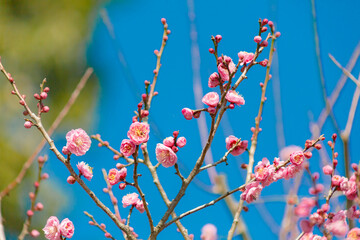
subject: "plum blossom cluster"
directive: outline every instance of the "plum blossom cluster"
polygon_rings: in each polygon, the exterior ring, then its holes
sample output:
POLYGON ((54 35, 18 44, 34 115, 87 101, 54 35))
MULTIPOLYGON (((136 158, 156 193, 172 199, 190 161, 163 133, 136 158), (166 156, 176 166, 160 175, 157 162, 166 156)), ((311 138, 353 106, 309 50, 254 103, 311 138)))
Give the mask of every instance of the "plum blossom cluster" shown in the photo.
POLYGON ((259 196, 264 187, 268 186, 272 183, 277 181, 281 179, 285 179, 287 180, 294 177, 298 173, 308 166, 306 159, 312 157, 304 152, 312 147, 318 148, 317 141, 324 140, 322 136, 316 141, 310 140, 306 141, 305 145, 305 149, 302 151, 296 151, 292 153, 288 156, 288 160, 284 161, 279 158, 275 158, 272 165, 267 158, 263 158, 261 162, 260 160, 255 167, 254 172, 254 176, 251 182, 245 185, 245 189, 241 195, 240 198, 248 203, 255 201, 259 196))
POLYGON ((58 240, 63 239, 62 237, 68 238, 72 238, 73 237, 75 228, 72 222, 67 218, 63 219, 60 224, 59 219, 55 216, 51 216, 47 221, 46 225, 43 229, 46 239, 53 240, 58 240))
MULTIPOLYGON (((130 193, 124 196, 123 195, 122 202, 124 208, 125 208, 129 206, 134 207, 141 213, 143 213, 145 210, 143 201, 139 199, 139 195, 136 193, 130 193)), ((146 204, 148 204, 147 202, 146 204)))
POLYGON ((177 157, 176 153, 177 153, 179 149, 177 148, 183 148, 186 144, 186 138, 184 137, 178 137, 179 131, 174 131, 172 136, 168 137, 164 139, 162 144, 158 143, 155 150, 156 154, 156 158, 161 165, 167 168, 173 166, 174 166, 177 161, 177 157))
POLYGON ((125 181, 127 174, 127 168, 125 167, 121 164, 117 164, 117 168, 118 167, 121 169, 119 170, 115 168, 109 170, 108 177, 108 181, 110 185, 115 185, 119 183, 119 187, 121 190, 125 189, 126 185, 126 181, 125 181))
POLYGON ((357 199, 358 187, 357 188, 356 178, 359 174, 357 164, 352 165, 354 172, 350 179, 339 175, 335 175, 335 171, 338 163, 337 159, 338 153, 334 151, 335 143, 337 136, 333 133, 332 140, 327 143, 332 148, 332 165, 325 165, 322 170, 324 174, 330 176, 331 180, 330 190, 326 198, 326 202, 320 206, 319 199, 316 195, 324 190, 323 184, 317 184, 316 182, 319 178, 319 174, 317 173, 312 174, 313 185, 308 192, 316 197, 310 198, 303 198, 298 205, 294 208, 294 212, 297 217, 301 219, 300 226, 304 234, 300 239, 304 240, 307 239, 327 239, 331 236, 342 237, 346 237, 346 239, 360 239, 360 229, 355 227, 349 231, 349 226, 348 221, 352 221, 360 218, 360 210, 354 205, 347 209, 334 212, 330 212, 330 199, 335 192, 341 192, 350 201, 357 199), (314 227, 317 227, 323 234, 323 236, 313 234, 314 227))

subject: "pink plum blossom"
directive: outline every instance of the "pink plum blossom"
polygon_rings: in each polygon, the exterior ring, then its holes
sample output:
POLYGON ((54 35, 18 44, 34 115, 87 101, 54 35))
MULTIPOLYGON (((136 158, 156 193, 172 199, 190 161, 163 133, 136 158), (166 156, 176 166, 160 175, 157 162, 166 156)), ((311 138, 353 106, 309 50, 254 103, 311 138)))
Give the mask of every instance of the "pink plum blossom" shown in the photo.
POLYGON ((119 180, 121 181, 125 180, 125 179, 127 175, 127 169, 128 168, 124 167, 119 171, 119 180))
MULTIPOLYGON (((141 213, 143 213, 145 210, 144 204, 142 200, 138 200, 136 203, 135 208, 141 213)), ((146 204, 148 205, 147 202, 146 204)))
POLYGON ((71 130, 66 135, 67 144, 66 145, 67 152, 68 151, 77 156, 81 156, 85 154, 90 148, 91 144, 91 140, 90 138, 84 130, 80 128, 71 130))
POLYGON ((244 98, 235 91, 233 90, 229 90, 226 95, 225 97, 228 102, 238 105, 244 105, 245 103, 245 102, 244 98))
POLYGON ((174 165, 177 161, 177 157, 173 150, 170 148, 164 145, 159 143, 156 147, 156 157, 159 162, 165 167, 170 167, 174 165))
POLYGON ((204 225, 201 230, 201 237, 200 235, 201 240, 217 240, 218 238, 217 233, 217 229, 215 225, 209 223, 205 225, 204 225))
POLYGON ((122 201, 123 207, 126 208, 127 206, 131 206, 134 205, 134 207, 139 200, 138 196, 140 196, 136 193, 131 193, 129 194, 128 194, 124 196, 123 195, 122 201))
POLYGON ((183 108, 182 111, 182 113, 186 120, 191 120, 193 117, 193 111, 191 109, 187 108, 183 108))
POLYGON ((149 137, 150 128, 148 124, 146 123, 135 122, 130 125, 130 128, 127 134, 130 139, 135 145, 139 145, 148 141, 149 137))
POLYGON ((346 240, 359 240, 360 238, 360 228, 353 228, 348 232, 346 240))
POLYGON ((290 156, 293 152, 302 151, 302 148, 298 146, 294 145, 289 145, 289 146, 282 148, 280 152, 279 151, 279 156, 282 161, 287 161, 290 157, 290 156))
POLYGON ((295 165, 298 166, 302 164, 305 158, 304 153, 301 151, 297 151, 290 154, 290 162, 295 165))
POLYGON ((327 175, 331 175, 333 173, 333 169, 332 166, 328 165, 325 165, 322 170, 323 170, 324 174, 327 175))
POLYGON ((335 186, 340 186, 341 182, 345 179, 344 178, 338 175, 334 175, 331 180, 332 185, 335 186))
POLYGON ((310 198, 303 198, 300 203, 296 206, 294 210, 295 210, 295 215, 301 217, 306 217, 310 215, 311 211, 316 204, 316 201, 314 199, 310 198))
MULTIPOLYGON (((236 147, 235 147, 231 153, 232 155, 237 156, 241 154, 245 151, 248 146, 248 141, 244 140, 245 141, 240 141, 236 147)), ((232 135, 230 135, 230 136, 226 138, 226 149, 229 150, 233 147, 233 146, 238 140, 239 139, 232 135)))
POLYGON ((125 139, 121 141, 120 151, 124 156, 128 157, 130 156, 135 152, 136 148, 135 144, 130 140, 129 139, 125 139))
POLYGON ((302 230, 304 233, 308 233, 312 232, 313 226, 313 225, 310 221, 306 220, 302 220, 300 223, 300 226, 302 230))
POLYGON ((253 182, 252 182, 246 185, 245 190, 241 195, 240 198, 248 203, 250 203, 256 200, 259 196, 263 188, 263 186, 257 181, 253 182))
POLYGON ((179 137, 176 142, 176 145, 181 148, 185 146, 186 145, 186 141, 187 142, 185 137, 179 137))
POLYGON ((67 218, 63 219, 60 225, 60 229, 61 235, 62 235, 67 238, 72 238, 72 237, 74 233, 74 226, 72 222, 73 221, 71 221, 67 218))
POLYGON ((341 210, 335 214, 333 218, 329 219, 325 222, 324 227, 326 230, 330 232, 335 236, 341 237, 345 236, 349 229, 348 225, 346 221, 346 216, 345 211, 341 210))
POLYGON ((224 81, 228 81, 230 77, 231 74, 235 72, 236 68, 236 67, 231 58, 227 56, 224 56, 224 61, 228 64, 224 64, 222 61, 218 66, 218 71, 220 75, 222 80, 224 81), (229 74, 229 70, 230 72, 230 74, 229 74))
POLYGON ((42 229, 44 232, 46 239, 53 240, 60 240, 61 238, 60 227, 60 223, 57 217, 53 216, 51 216, 47 221, 47 222, 44 228, 42 229))
POLYGON ((93 176, 92 167, 91 167, 83 161, 81 162, 76 165, 79 171, 79 174, 84 176, 86 179, 91 180, 93 176))
POLYGON ((207 105, 211 107, 216 107, 218 105, 219 101, 219 95, 215 92, 211 92, 207 93, 202 99, 202 102, 207 105))
POLYGON ((218 73, 214 72, 214 73, 210 75, 208 82, 208 86, 211 88, 213 88, 219 85, 220 85, 220 78, 218 73))
POLYGON ((108 180, 110 185, 114 185, 118 183, 120 178, 120 172, 115 168, 112 169, 111 168, 108 174, 108 180))
POLYGON ((352 219, 359 218, 360 216, 360 211, 358 210, 356 210, 356 205, 353 205, 353 206, 349 208, 346 212, 346 214, 347 218, 352 219))
POLYGON ((163 144, 168 147, 170 148, 174 146, 175 143, 174 138, 175 137, 170 137, 172 136, 168 137, 163 140, 163 144))
POLYGON ((254 57, 254 53, 250 53, 243 51, 242 51, 238 53, 238 56, 241 63, 240 65, 242 66, 242 65, 250 63, 253 59, 254 57))
POLYGON ((261 162, 258 162, 257 167, 256 165, 254 170, 255 174, 255 177, 257 181, 262 181, 266 179, 269 175, 270 172, 268 171, 269 161, 267 158, 263 158, 261 162))

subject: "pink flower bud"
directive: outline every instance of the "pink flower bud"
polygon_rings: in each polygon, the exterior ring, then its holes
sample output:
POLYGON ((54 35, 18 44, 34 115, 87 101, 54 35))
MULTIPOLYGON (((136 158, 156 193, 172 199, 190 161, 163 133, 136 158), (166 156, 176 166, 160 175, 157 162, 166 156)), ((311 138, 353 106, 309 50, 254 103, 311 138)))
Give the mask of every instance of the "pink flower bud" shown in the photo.
POLYGON ((161 20, 162 24, 166 24, 166 19, 165 18, 161 18, 161 20))
POLYGON ((183 108, 182 111, 183 116, 184 114, 185 119, 190 120, 193 118, 193 111, 191 109, 187 108, 183 108))
POLYGON ((266 59, 258 63, 262 66, 265 67, 266 67, 268 63, 268 60, 266 59))
POLYGON ((215 52, 213 48, 209 48, 209 52, 212 54, 216 53, 215 52))
POLYGON ((76 180, 73 176, 69 176, 67 179, 67 181, 69 184, 73 184, 77 181, 76 180))
POLYGON ((109 191, 109 189, 107 188, 103 188, 103 192, 106 193, 110 192, 109 191))
POLYGON ((42 203, 40 203, 40 202, 35 205, 35 210, 39 211, 43 210, 44 207, 42 203))
POLYGON ((40 236, 40 235, 39 231, 38 231, 34 229, 30 232, 30 236, 34 238, 36 238, 40 236))
POLYGON ((39 186, 40 185, 38 181, 35 181, 34 184, 35 188, 38 188, 39 186))
POLYGON ((124 167, 119 171, 119 179, 120 181, 124 181, 127 175, 127 169, 128 168, 124 167))
POLYGON ((26 121, 24 124, 24 127, 28 129, 32 127, 32 123, 30 121, 26 121))
POLYGON ((268 22, 268 18, 267 20, 266 18, 262 20, 262 24, 260 25, 264 26, 264 25, 268 24, 269 20, 268 22))
POLYGON ((229 107, 230 109, 234 109, 235 107, 236 106, 232 103, 228 105, 230 106, 229 107))
POLYGON ((163 39, 165 41, 169 40, 168 39, 168 36, 164 36, 163 39))
POLYGON ((173 147, 175 143, 174 138, 175 137, 168 137, 164 139, 163 142, 164 145, 171 148, 172 147, 173 147))
POLYGON ((50 110, 48 106, 44 106, 42 109, 43 112, 46 113, 50 110))
POLYGON ((268 41, 265 40, 261 42, 260 46, 263 47, 267 47, 268 45, 268 41))
POLYGON ((35 99, 40 100, 41 99, 39 94, 37 93, 35 93, 34 96, 35 99))
POLYGON ((43 173, 41 177, 42 180, 45 180, 49 178, 49 174, 47 173, 43 173))
POLYGON ((218 43, 222 40, 222 36, 220 35, 216 35, 215 38, 216 42, 218 43))
POLYGON ((216 108, 214 107, 208 107, 208 109, 207 109, 210 115, 211 114, 215 114, 216 112, 216 108))
POLYGON ((275 35, 276 38, 278 38, 282 35, 281 34, 280 32, 276 32, 275 35))
POLYGON ((273 22, 271 21, 269 21, 268 24, 271 28, 274 26, 273 22))
POLYGON ((304 155, 307 159, 310 159, 312 156, 312 152, 305 152, 304 155))
POLYGON ((113 236, 108 232, 106 232, 105 235, 106 238, 111 238, 113 236))
POLYGON ((124 190, 126 187, 126 183, 120 183, 119 185, 119 189, 122 190, 124 190))
POLYGON ((154 50, 154 54, 157 55, 159 54, 159 51, 158 50, 154 50))
POLYGON ((34 215, 34 212, 32 210, 28 210, 27 212, 27 216, 29 216, 30 217, 34 215))
POLYGON ((174 131, 173 134, 174 138, 177 138, 179 134, 179 131, 174 131))
POLYGON ((256 36, 255 35, 254 40, 256 43, 260 43, 262 39, 260 36, 256 36))
POLYGON ((141 113, 141 117, 143 118, 148 116, 149 115, 149 111, 146 110, 142 110, 141 113))
POLYGON ((320 176, 321 175, 317 172, 315 172, 311 175, 313 176, 314 180, 318 180, 320 176))
POLYGON ((47 93, 50 91, 49 87, 45 87, 43 91, 47 93))
POLYGON ((124 165, 120 163, 117 163, 116 166, 117 169, 120 169, 124 167, 124 165))
POLYGON ((41 99, 46 99, 47 97, 47 93, 46 92, 42 92, 40 95, 41 99))
POLYGON ((333 172, 333 168, 329 165, 327 165, 323 167, 323 171, 325 175, 331 175, 333 172))
POLYGON ((302 230, 304 233, 308 233, 312 232, 313 226, 310 222, 310 221, 307 220, 303 220, 300 222, 300 226, 302 230))
POLYGON ((33 200, 35 196, 36 195, 32 192, 29 193, 29 197, 32 201, 33 200))
POLYGON ((186 144, 186 138, 184 137, 179 137, 176 142, 176 145, 181 148, 185 146, 186 144))
POLYGON ((178 152, 178 147, 174 146, 170 149, 172 149, 174 153, 178 152))
POLYGON ((261 32, 266 32, 267 31, 267 27, 262 27, 261 30, 261 32))

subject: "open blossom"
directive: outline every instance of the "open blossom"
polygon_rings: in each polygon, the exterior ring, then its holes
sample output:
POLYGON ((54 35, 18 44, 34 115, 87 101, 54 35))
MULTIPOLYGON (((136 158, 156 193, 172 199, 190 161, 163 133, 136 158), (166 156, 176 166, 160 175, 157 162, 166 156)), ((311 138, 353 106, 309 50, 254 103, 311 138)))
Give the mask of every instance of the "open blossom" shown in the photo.
POLYGON ((341 175, 334 175, 331 180, 332 185, 335 186, 340 186, 341 182, 346 178, 339 176, 341 175))
POLYGON ((217 233, 217 229, 215 225, 209 223, 205 225, 204 225, 201 230, 201 240, 217 240, 218 238, 217 233))
POLYGON ((129 194, 128 194, 124 196, 123 195, 122 201, 123 207, 126 208, 127 206, 131 206, 134 205, 134 207, 139 200, 138 196, 140 196, 136 193, 131 193, 129 194))
POLYGON ((91 145, 91 140, 90 138, 84 130, 80 128, 77 129, 69 131, 66 135, 67 144, 66 145, 66 150, 77 156, 81 156, 85 154, 89 149, 91 145))
POLYGON ((346 216, 345 211, 341 210, 338 212, 337 212, 333 218, 326 221, 324 225, 325 229, 330 232, 335 236, 341 237, 345 236, 349 229, 348 225, 346 221, 346 216))
POLYGON ((353 206, 349 208, 346 212, 346 214, 347 218, 352 219, 359 218, 360 216, 360 211, 358 210, 356 210, 356 205, 353 205, 353 206))
POLYGON ((323 170, 324 174, 327 175, 331 175, 333 173, 333 169, 332 166, 328 165, 325 165, 322 170, 323 170))
POLYGON ((213 88, 219 85, 220 85, 220 78, 218 73, 214 72, 214 73, 210 75, 208 82, 208 86, 211 88, 213 88))
MULTIPOLYGON (((241 154, 245 151, 248 146, 248 141, 244 140, 245 141, 240 141, 238 144, 231 153, 232 155, 237 156, 241 154)), ((239 139, 232 135, 230 135, 230 136, 226 138, 226 149, 228 150, 232 148, 233 146, 238 140, 239 139)))
POLYGON ((255 177, 257 181, 262 181, 266 179, 269 175, 270 172, 268 171, 269 161, 267 158, 263 158, 261 162, 258 162, 257 167, 256 165, 254 170, 255 174, 255 177))
POLYGON ((218 105, 219 99, 219 95, 215 92, 210 92, 208 93, 202 98, 202 102, 207 105, 211 107, 216 107, 218 105))
POLYGON ((240 198, 248 203, 250 203, 256 200, 259 196, 263 188, 263 186, 257 181, 253 182, 252 182, 246 185, 245 190, 241 195, 240 198))
POLYGON ((290 156, 290 162, 295 165, 298 166, 302 164, 305 158, 304 153, 301 151, 295 151, 297 152, 293 152, 290 156))
POLYGON ((125 139, 121 141, 120 151, 124 156, 128 157, 132 155, 135 151, 136 147, 134 143, 130 140, 129 139, 125 139))
POLYGON ((60 240, 61 238, 60 227, 60 223, 57 217, 53 216, 51 216, 47 221, 47 222, 44 228, 42 229, 44 232, 46 239, 53 240, 60 240))
POLYGON ((229 90, 226 95, 225 97, 228 102, 238 105, 244 105, 245 103, 245 102, 244 98, 235 91, 233 90, 229 90))
POLYGON ((348 232, 346 240, 359 240, 360 238, 360 228, 353 228, 348 232))
POLYGON ((116 169, 114 168, 110 170, 108 176, 108 180, 110 185, 114 185, 118 183, 120 178, 120 172, 116 169))
POLYGON ((67 238, 72 238, 72 237, 74 233, 74 226, 72 222, 73 221, 71 221, 67 218, 63 219, 60 225, 60 231, 61 235, 62 235, 67 238))
POLYGON ((244 65, 244 63, 246 64, 251 62, 252 61, 254 57, 254 53, 250 53, 243 51, 242 51, 238 53, 238 56, 241 63, 240 65, 244 65))
POLYGON ((224 61, 228 64, 224 64, 222 61, 218 66, 218 71, 220 75, 222 80, 224 81, 228 81, 230 76, 234 71, 235 73, 236 67, 231 58, 227 56, 224 56, 224 61), (230 70, 230 75, 229 73, 230 70))
MULTIPOLYGON (((142 200, 138 200, 136 203, 135 208, 141 213, 143 213, 145 210, 144 204, 142 200)), ((147 202, 146 204, 148 205, 147 202)))
POLYGON ((150 128, 148 124, 146 123, 135 122, 130 125, 130 128, 127 134, 130 139, 135 145, 139 145, 148 141, 149 137, 150 128))
POLYGON ((79 174, 84 176, 86 179, 91 180, 93 176, 92 167, 91 167, 83 161, 81 162, 76 165, 79 171, 79 174))
POLYGON ((177 161, 177 157, 173 150, 170 148, 164 145, 159 143, 156 147, 156 159, 165 167, 170 167, 174 165, 177 161))

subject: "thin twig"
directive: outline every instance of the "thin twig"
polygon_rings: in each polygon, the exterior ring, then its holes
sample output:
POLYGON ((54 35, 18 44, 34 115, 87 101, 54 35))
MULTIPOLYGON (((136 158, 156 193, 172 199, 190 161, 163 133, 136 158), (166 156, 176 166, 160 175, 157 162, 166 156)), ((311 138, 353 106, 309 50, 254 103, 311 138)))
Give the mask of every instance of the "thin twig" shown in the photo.
MULTIPOLYGON (((86 84, 93 72, 93 68, 88 68, 81 79, 65 105, 52 124, 48 131, 50 137, 57 128, 69 111, 73 104, 74 104, 80 93, 86 84)), ((46 143, 46 139, 42 139, 41 143, 38 145, 33 153, 25 163, 17 176, 13 181, 0 192, 0 198, 1 198, 9 194, 11 190, 15 188, 19 183, 21 183, 28 169, 29 169, 37 155, 41 152, 46 143)))
MULTIPOLYGON (((264 84, 262 88, 262 92, 261 97, 260 104, 257 117, 255 119, 255 130, 252 137, 251 146, 249 152, 249 162, 247 167, 247 171, 246 182, 247 184, 249 182, 251 177, 254 161, 255 161, 254 156, 256 150, 258 133, 260 132, 259 128, 264 104, 265 102, 265 96, 268 82, 270 79, 270 70, 272 62, 274 49, 274 46, 276 38, 273 36, 272 38, 269 56, 269 61, 267 67, 265 79, 264 84)), ((234 217, 232 225, 229 231, 227 239, 230 240, 232 239, 237 225, 239 220, 238 220, 242 210, 244 201, 240 200, 238 204, 238 207, 234 217)))
POLYGON ((135 238, 132 234, 129 228, 127 227, 121 222, 117 218, 110 210, 110 209, 103 204, 89 188, 84 182, 79 175, 76 174, 70 163, 60 152, 56 147, 53 140, 50 137, 48 133, 45 129, 42 124, 41 118, 37 117, 37 115, 33 113, 22 96, 18 90, 16 85, 12 78, 6 71, 0 61, 0 69, 4 74, 10 83, 13 89, 16 96, 24 103, 24 107, 28 112, 30 117, 35 121, 35 125, 46 140, 50 146, 50 149, 62 163, 66 166, 70 173, 80 185, 96 204, 99 208, 103 210, 121 230, 125 231, 129 239, 135 240, 135 238))
MULTIPOLYGON (((93 225, 97 227, 106 234, 107 233, 108 233, 105 228, 104 228, 100 226, 92 215, 85 211, 84 210, 84 214, 88 216, 92 221, 92 224, 90 225, 93 225)), ((117 240, 113 237, 112 237, 111 233, 110 235, 111 236, 107 237, 113 240, 117 240)))

